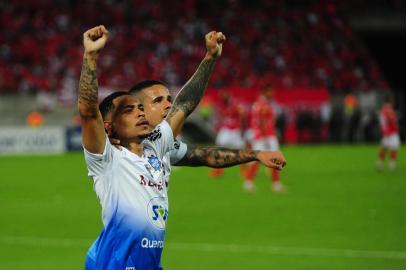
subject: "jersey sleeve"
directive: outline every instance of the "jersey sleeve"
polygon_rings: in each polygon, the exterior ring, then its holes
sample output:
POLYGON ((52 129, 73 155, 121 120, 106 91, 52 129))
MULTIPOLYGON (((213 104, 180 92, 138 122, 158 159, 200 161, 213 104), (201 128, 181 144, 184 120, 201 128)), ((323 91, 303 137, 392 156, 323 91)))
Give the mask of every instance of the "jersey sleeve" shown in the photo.
POLYGON ((180 161, 185 155, 187 150, 187 144, 186 144, 181 141, 177 139, 176 138, 173 145, 173 149, 170 152, 170 161, 171 165, 173 165, 180 161))
POLYGON ((112 162, 114 153, 116 149, 111 144, 107 137, 106 136, 106 141, 104 150, 102 154, 97 154, 89 152, 88 150, 84 148, 84 153, 89 176, 94 178, 102 175, 107 167, 108 163, 112 162))
POLYGON ((173 149, 174 145, 174 141, 173 132, 170 126, 167 121, 164 120, 156 127, 148 137, 147 139, 150 143, 154 145, 154 146, 161 158, 168 152, 173 149))

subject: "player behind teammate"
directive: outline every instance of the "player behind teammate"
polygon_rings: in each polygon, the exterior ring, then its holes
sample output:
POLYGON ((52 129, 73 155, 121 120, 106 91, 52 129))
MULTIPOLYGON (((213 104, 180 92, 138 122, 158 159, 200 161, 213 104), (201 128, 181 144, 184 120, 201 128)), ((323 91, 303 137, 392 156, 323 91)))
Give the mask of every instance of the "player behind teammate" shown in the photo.
MULTIPOLYGON (((272 100, 273 91, 271 86, 268 85, 261 89, 261 93, 257 99, 253 104, 251 114, 250 127, 253 133, 252 147, 254 150, 271 151, 275 151, 279 150, 279 145, 275 128, 276 115, 273 109, 272 100)), ((244 186, 245 190, 251 192, 255 190, 254 180, 259 166, 258 162, 254 162, 247 171, 244 186)), ((278 170, 274 169, 269 169, 269 173, 271 177, 272 183, 271 189, 275 192, 284 192, 284 187, 280 180, 280 175, 278 170)))
MULTIPOLYGON (((167 188, 165 184, 166 173, 163 167, 163 157, 172 149, 175 137, 180 131, 186 117, 195 109, 204 93, 204 88, 194 89, 182 89, 176 98, 165 120, 152 131, 143 111, 143 106, 135 96, 123 95, 116 98, 112 105, 112 122, 104 123, 98 107, 98 87, 96 69, 99 51, 106 45, 108 33, 104 26, 98 26, 85 32, 83 36, 84 52, 83 63, 79 85, 78 106, 82 127, 84 152, 89 174, 93 178, 95 191, 102 206, 102 218, 104 227, 101 234, 89 250, 86 261, 86 269, 126 269, 149 270, 162 269, 160 262, 165 233, 165 226, 168 214, 167 188), (105 132, 119 139, 123 147, 119 149, 111 145, 105 132)), ((211 72, 217 59, 221 54, 224 35, 218 32, 212 32, 205 36, 209 40, 204 64, 206 72, 211 72)))
MULTIPOLYGON (((220 147, 211 146, 201 147, 196 147, 192 145, 188 145, 175 138, 174 148, 165 158, 166 164, 165 168, 170 174, 170 165, 183 166, 206 166, 214 168, 223 168, 246 163, 253 161, 259 161, 268 167, 280 169, 287 163, 283 155, 278 151, 255 151, 243 149, 231 149, 220 147)), ((169 91, 165 84, 156 80, 147 80, 134 85, 129 92, 139 98, 143 104, 146 117, 152 129, 160 123, 166 116, 172 106, 172 99, 169 91)), ((124 92, 115 92, 105 98, 100 104, 100 108, 105 122, 111 121, 111 105, 117 97, 127 94, 124 92)), ((199 86, 193 86, 195 82, 201 80, 201 76, 197 75, 201 72, 199 67, 197 71, 183 88, 194 87, 201 87, 201 83, 196 84, 199 86)), ((118 140, 111 138, 115 145, 121 144, 118 140)))
POLYGON ((394 100, 392 96, 386 96, 383 104, 379 113, 379 120, 381 131, 382 140, 381 138, 381 144, 376 165, 378 170, 383 171, 386 152, 389 152, 389 157, 388 166, 390 170, 396 170, 396 164, 398 151, 400 147, 400 142, 398 120, 397 115, 394 109, 394 100))

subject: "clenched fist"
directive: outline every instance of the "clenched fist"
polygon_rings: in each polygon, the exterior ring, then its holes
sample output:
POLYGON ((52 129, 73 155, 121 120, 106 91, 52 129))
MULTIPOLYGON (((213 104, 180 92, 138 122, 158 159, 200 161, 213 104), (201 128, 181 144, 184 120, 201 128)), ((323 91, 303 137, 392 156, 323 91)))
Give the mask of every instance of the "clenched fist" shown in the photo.
POLYGON ((262 162, 267 167, 279 170, 282 170, 283 168, 286 164, 287 163, 285 158, 281 152, 279 151, 259 151, 257 155, 258 160, 262 162))
POLYGON ((207 51, 207 55, 215 59, 221 56, 222 52, 222 47, 223 43, 226 39, 225 35, 221 32, 212 31, 208 33, 207 33, 205 37, 206 47, 207 51))
POLYGON ((108 37, 108 32, 106 28, 102 25, 95 27, 86 31, 83 35, 83 43, 85 51, 85 53, 92 54, 97 54, 105 45, 107 41, 108 37))

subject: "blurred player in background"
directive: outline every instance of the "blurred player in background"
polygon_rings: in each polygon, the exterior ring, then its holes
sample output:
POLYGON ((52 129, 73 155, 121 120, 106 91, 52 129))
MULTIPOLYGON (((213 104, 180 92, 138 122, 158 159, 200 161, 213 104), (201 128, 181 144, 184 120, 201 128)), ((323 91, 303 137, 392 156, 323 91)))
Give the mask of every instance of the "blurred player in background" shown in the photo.
MULTIPOLYGON (((273 91, 271 86, 267 84, 261 91, 260 95, 254 103, 252 107, 250 126, 252 133, 252 146, 253 150, 272 151, 279 151, 279 145, 275 127, 276 117, 272 104, 272 99, 273 91)), ((244 186, 245 190, 251 192, 255 190, 254 180, 259 166, 258 162, 254 162, 248 169, 246 174, 244 186)), ((271 189, 275 192, 283 192, 285 189, 280 180, 280 174, 278 170, 273 169, 269 169, 269 173, 272 181, 271 189)))
POLYGON ((400 147, 400 141, 398 121, 397 115, 394 109, 394 100, 393 96, 387 96, 383 104, 379 113, 379 119, 382 137, 381 142, 381 146, 379 152, 378 159, 376 163, 377 168, 379 171, 383 170, 385 158, 387 151, 389 154, 388 168, 392 171, 396 169, 397 154, 400 147))
MULTIPOLYGON (((222 91, 224 92, 220 92, 220 101, 217 105, 217 117, 218 121, 217 130, 216 145, 221 147, 225 147, 233 149, 241 149, 245 147, 243 136, 244 130, 244 109, 242 105, 237 100, 232 98, 230 93, 222 91)), ((210 175, 213 177, 217 177, 223 174, 224 170, 220 168, 212 169, 210 175)), ((241 171, 244 176, 245 167, 241 165, 241 171)))

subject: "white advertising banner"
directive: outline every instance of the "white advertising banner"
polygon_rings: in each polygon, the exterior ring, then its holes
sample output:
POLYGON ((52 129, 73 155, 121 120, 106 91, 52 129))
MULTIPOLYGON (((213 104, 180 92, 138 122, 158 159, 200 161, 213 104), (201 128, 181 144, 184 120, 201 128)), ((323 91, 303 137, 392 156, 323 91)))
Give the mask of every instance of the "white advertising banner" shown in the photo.
POLYGON ((0 154, 39 154, 58 153, 62 153, 66 151, 65 127, 43 127, 39 128, 21 127, 0 127, 0 154))

